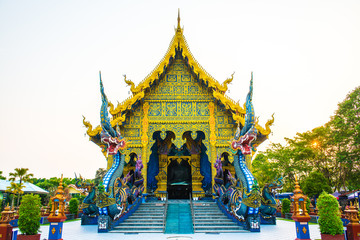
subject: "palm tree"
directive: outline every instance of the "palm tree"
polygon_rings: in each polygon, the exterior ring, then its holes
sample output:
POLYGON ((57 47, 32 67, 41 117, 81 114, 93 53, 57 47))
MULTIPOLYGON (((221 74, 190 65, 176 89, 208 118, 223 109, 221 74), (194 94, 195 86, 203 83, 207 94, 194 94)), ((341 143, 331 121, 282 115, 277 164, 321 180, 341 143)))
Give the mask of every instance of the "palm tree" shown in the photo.
POLYGON ((25 187, 22 183, 18 183, 12 182, 11 181, 10 186, 7 187, 6 192, 10 192, 12 195, 12 200, 11 207, 15 206, 14 205, 14 199, 15 199, 14 195, 18 194, 19 195, 25 193, 21 190, 25 187))
MULTIPOLYGON (((13 173, 9 173, 9 180, 13 182, 19 179, 19 185, 24 187, 23 182, 29 182, 31 177, 33 177, 33 175, 32 173, 28 173, 29 168, 14 168, 15 172, 13 173)), ((17 206, 19 206, 20 196, 23 193, 18 192, 17 194, 18 194, 17 206)))

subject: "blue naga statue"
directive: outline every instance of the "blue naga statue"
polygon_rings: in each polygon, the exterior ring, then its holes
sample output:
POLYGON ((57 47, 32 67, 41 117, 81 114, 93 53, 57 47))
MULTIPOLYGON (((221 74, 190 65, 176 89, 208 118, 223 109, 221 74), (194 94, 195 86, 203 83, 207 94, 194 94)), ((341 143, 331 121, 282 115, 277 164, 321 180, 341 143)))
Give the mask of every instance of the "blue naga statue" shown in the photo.
POLYGON ((116 130, 112 127, 108 113, 108 107, 109 103, 104 91, 104 89, 100 74, 100 88, 102 103, 100 113, 101 125, 102 129, 101 136, 101 141, 106 144, 105 149, 108 155, 113 156, 113 163, 111 167, 107 172, 103 178, 102 185, 98 188, 98 192, 96 198, 96 206, 98 207, 100 216, 99 215, 98 227, 99 231, 108 230, 111 226, 112 222, 120 218, 127 210, 128 205, 133 203, 135 199, 141 195, 144 188, 142 184, 143 180, 141 174, 142 162, 141 164, 137 162, 137 166, 135 180, 134 184, 130 184, 131 174, 121 178, 125 163, 125 156, 123 152, 127 146, 127 142, 125 138, 122 137, 118 125, 116 130))
POLYGON ((282 188, 283 184, 282 177, 280 177, 272 182, 265 185, 262 190, 262 194, 260 210, 261 222, 263 224, 276 224, 276 215, 277 203, 275 199, 275 195, 274 190, 280 188, 282 188))
POLYGON ((90 183, 85 181, 81 176, 81 174, 78 179, 75 173, 75 178, 76 182, 75 183, 76 187, 83 189, 87 189, 85 190, 89 193, 88 194, 84 199, 82 205, 82 210, 84 215, 91 216, 97 215, 99 213, 98 208, 96 205, 96 188, 94 184, 95 183, 90 183))
MULTIPOLYGON (((228 212, 241 222, 244 222, 245 227, 251 231, 260 231, 259 214, 259 209, 261 202, 261 196, 259 187, 251 172, 246 165, 245 156, 251 154, 254 142, 257 136, 257 130, 255 127, 255 115, 252 102, 253 84, 253 75, 251 74, 250 88, 246 100, 246 108, 245 123, 241 131, 239 124, 234 138, 231 142, 231 147, 236 156, 234 159, 234 166, 236 175, 236 179, 229 175, 227 176, 231 183, 230 185, 224 186, 220 183, 222 182, 216 179, 222 176, 216 176, 215 179, 214 189, 219 198, 226 207, 228 212)), ((221 165, 218 162, 217 165, 221 165)), ((219 168, 216 165, 215 168, 219 168)))

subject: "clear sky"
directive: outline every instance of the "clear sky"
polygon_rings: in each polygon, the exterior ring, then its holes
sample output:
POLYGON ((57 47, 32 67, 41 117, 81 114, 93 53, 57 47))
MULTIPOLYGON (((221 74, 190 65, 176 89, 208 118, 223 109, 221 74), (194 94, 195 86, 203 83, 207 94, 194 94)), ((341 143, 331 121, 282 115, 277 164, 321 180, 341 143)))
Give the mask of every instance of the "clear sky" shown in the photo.
POLYGON ((262 126, 275 112, 275 123, 269 139, 258 148, 264 151, 270 142, 283 142, 284 137, 294 137, 296 133, 310 130, 327 122, 347 93, 360 85, 360 0, 345 0, 257 1, 151 1, 33 0, 0 0, 0 168, 6 177, 15 167, 27 167, 37 177, 59 177, 63 172, 65 177, 74 177, 74 171, 88 178, 94 178, 96 169, 106 166, 106 162, 98 147, 85 136, 86 129, 82 123, 82 114, 95 126, 100 123, 99 114, 101 102, 99 87, 98 71, 101 70, 106 93, 111 102, 122 101, 129 96, 129 89, 123 81, 123 74, 137 84, 149 74, 163 57, 174 34, 179 7, 181 12, 181 24, 191 51, 197 61, 216 79, 221 83, 235 71, 234 81, 230 86, 229 96, 243 104, 247 93, 251 70, 254 71, 254 108, 262 126))

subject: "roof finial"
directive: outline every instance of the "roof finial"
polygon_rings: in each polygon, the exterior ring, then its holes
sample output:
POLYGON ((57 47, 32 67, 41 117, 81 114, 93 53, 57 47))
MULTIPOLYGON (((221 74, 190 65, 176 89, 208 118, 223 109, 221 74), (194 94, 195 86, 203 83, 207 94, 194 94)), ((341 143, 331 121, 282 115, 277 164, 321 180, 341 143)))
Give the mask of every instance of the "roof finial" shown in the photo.
POLYGON ((178 7, 178 16, 177 20, 178 24, 177 28, 180 29, 180 10, 178 7))

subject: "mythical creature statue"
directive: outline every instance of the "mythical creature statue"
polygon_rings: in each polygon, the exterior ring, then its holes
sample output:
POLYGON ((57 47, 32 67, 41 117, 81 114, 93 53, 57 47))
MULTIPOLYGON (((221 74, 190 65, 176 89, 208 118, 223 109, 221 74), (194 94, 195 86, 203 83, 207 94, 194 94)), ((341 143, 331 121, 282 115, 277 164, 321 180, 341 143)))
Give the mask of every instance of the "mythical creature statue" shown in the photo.
POLYGON ((75 181, 75 186, 82 189, 87 189, 85 190, 89 193, 88 194, 84 199, 82 205, 82 209, 84 214, 87 215, 96 215, 99 213, 98 208, 96 205, 96 188, 93 183, 86 182, 84 178, 80 175, 78 179, 75 173, 75 177, 76 183, 75 181))
POLYGON ((137 162, 135 173, 135 181, 133 186, 129 181, 132 177, 130 171, 125 177, 121 178, 125 163, 125 157, 123 153, 127 146, 127 140, 121 136, 118 125, 115 131, 110 121, 108 114, 108 109, 109 103, 104 91, 100 72, 100 88, 102 103, 100 112, 101 126, 102 130, 101 135, 101 141, 106 144, 106 148, 107 154, 113 156, 113 163, 111 167, 107 172, 103 178, 102 185, 98 187, 98 192, 96 200, 96 205, 98 208, 100 213, 98 228, 101 230, 109 228, 112 222, 115 221, 128 211, 128 207, 141 195, 144 188, 143 184, 143 180, 141 172, 142 167, 141 156, 137 162))
POLYGON ((260 214, 262 218, 266 220, 271 218, 271 224, 276 224, 275 219, 276 215, 275 217, 277 207, 277 203, 275 199, 275 194, 274 190, 280 188, 282 188, 283 184, 282 177, 280 177, 272 182, 265 185, 262 190, 262 194, 260 210, 260 214))
POLYGON ((253 84, 253 75, 251 74, 249 93, 247 94, 246 103, 246 107, 245 124, 241 130, 239 124, 233 140, 231 142, 232 151, 239 157, 234 159, 234 166, 237 179, 234 178, 230 175, 228 175, 232 184, 227 188, 224 194, 219 196, 223 203, 227 205, 227 210, 239 220, 245 222, 245 227, 251 231, 260 231, 259 216, 259 208, 261 204, 261 196, 259 187, 251 172, 246 165, 245 156, 252 154, 252 148, 257 136, 257 130, 255 127, 255 115, 252 102, 253 84))

